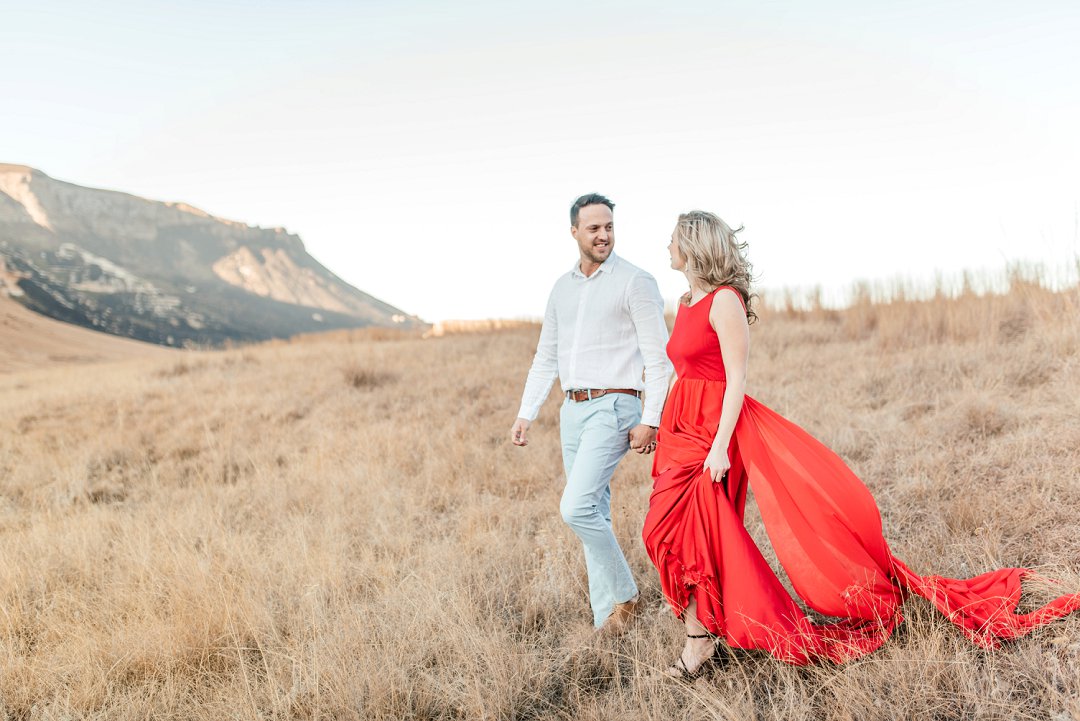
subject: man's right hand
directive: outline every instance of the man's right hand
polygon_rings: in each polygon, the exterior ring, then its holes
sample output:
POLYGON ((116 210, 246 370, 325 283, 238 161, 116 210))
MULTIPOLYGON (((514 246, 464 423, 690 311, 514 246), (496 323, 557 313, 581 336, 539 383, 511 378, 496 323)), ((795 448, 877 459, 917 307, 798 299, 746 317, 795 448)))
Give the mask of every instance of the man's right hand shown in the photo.
POLYGON ((531 421, 518 417, 511 428, 511 439, 513 444, 517 446, 524 446, 528 445, 527 434, 531 421))

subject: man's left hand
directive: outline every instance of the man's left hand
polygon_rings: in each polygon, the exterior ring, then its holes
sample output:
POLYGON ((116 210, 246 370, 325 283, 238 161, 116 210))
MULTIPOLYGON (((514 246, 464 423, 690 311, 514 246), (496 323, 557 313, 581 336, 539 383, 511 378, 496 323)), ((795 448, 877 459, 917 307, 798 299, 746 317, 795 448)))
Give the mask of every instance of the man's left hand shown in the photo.
POLYGON ((655 450, 657 429, 644 424, 640 424, 631 429, 629 434, 630 448, 639 454, 650 454, 655 450))

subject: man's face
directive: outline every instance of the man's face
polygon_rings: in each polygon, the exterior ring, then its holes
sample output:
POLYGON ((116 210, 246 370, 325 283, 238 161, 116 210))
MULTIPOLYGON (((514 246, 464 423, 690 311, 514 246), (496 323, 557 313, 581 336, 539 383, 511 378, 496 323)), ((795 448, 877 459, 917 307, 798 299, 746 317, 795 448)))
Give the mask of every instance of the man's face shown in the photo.
POLYGON ((613 215, 611 209, 602 204, 594 204, 580 208, 577 226, 571 228, 572 235, 577 240, 582 257, 598 264, 603 263, 610 255, 614 246, 613 215))

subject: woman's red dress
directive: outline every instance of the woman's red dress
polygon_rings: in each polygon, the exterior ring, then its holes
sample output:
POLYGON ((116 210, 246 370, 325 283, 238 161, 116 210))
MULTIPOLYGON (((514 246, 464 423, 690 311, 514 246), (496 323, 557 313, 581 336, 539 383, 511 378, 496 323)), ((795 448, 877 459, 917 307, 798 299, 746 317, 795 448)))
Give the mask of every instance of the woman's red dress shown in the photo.
POLYGON ((681 306, 667 348, 678 376, 664 408, 653 469, 654 486, 643 532, 644 545, 658 570, 665 596, 679 617, 693 596, 699 618, 710 633, 723 637, 733 648, 762 648, 786 663, 801 664, 826 659, 839 663, 878 649, 902 619, 898 608, 910 592, 928 599, 975 643, 990 648, 1080 608, 1080 594, 1065 595, 1031 613, 1017 614, 1022 579, 1031 573, 1028 569, 1006 568, 965 580, 917 575, 891 553, 883 537, 879 511, 869 491, 839 457, 800 428, 747 395, 729 447, 731 466, 726 483, 714 483, 702 467, 718 427, 725 389, 725 372, 717 336, 708 319, 716 290, 692 306, 681 306), (813 623, 791 598, 744 527, 743 516, 749 483, 776 555, 798 596, 814 611, 840 620, 829 623, 813 623))

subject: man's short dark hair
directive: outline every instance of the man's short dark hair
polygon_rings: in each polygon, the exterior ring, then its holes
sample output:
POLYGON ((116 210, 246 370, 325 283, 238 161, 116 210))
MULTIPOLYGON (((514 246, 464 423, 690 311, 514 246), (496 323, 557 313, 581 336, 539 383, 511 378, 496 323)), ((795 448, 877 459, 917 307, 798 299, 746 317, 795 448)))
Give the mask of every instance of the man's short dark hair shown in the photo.
POLYGON ((599 204, 606 205, 609 209, 613 211, 615 206, 614 203, 604 196, 599 194, 591 193, 582 196, 575 200, 570 209, 570 217, 572 227, 577 227, 580 209, 590 205, 599 204))

